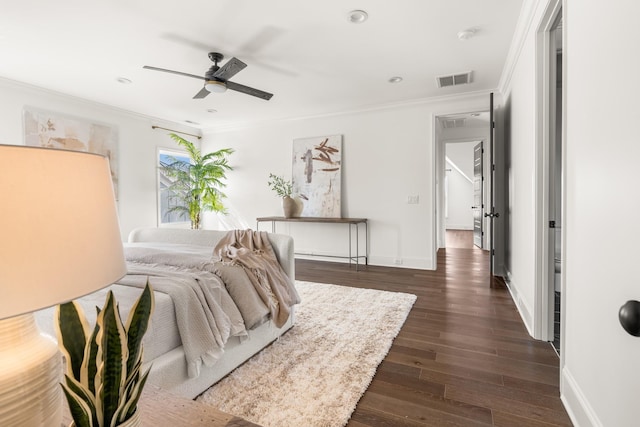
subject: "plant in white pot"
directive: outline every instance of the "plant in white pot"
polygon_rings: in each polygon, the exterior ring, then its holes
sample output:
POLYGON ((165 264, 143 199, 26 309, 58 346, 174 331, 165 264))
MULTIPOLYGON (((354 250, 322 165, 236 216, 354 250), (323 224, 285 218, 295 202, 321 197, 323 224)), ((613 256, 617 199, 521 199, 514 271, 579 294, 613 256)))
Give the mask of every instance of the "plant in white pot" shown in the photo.
POLYGON ((91 329, 80 305, 74 301, 59 305, 56 310, 56 329, 59 346, 66 360, 66 370, 65 379, 62 385, 73 420, 72 427, 133 427, 141 425, 137 405, 139 399, 150 369, 142 373, 142 360, 143 356, 142 339, 147 329, 150 318, 154 308, 154 298, 152 289, 148 282, 141 295, 131 309, 125 325, 122 320, 112 290, 107 295, 103 309, 97 308, 97 318, 95 326, 91 329))
POLYGON ((269 187, 279 196, 282 197, 282 204, 285 218, 290 218, 296 216, 297 210, 297 203, 292 197, 293 187, 291 181, 287 180, 270 172, 268 183, 269 187))

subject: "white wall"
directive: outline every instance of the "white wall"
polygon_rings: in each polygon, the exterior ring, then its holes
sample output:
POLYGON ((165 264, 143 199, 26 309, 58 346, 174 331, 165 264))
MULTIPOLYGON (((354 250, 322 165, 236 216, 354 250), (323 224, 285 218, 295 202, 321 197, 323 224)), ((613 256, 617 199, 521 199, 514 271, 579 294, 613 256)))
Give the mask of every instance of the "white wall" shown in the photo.
MULTIPOLYGON (((628 28, 633 28, 640 11, 640 3, 630 0, 621 0, 613 6, 596 0, 569 3, 565 0, 563 11, 566 42, 566 176, 564 270, 564 325, 561 374, 561 392, 563 401, 576 426, 611 426, 622 427, 638 425, 638 399, 640 340, 625 333, 618 321, 618 309, 629 299, 640 299, 637 270, 640 199, 630 183, 635 182, 640 148, 634 133, 620 123, 634 123, 640 113, 640 81, 632 78, 610 78, 637 68, 636 39, 627 35, 628 28)), ((507 263, 512 287, 524 318, 530 322, 531 311, 535 292, 534 177, 535 172, 536 96, 535 33, 548 0, 537 2, 533 20, 506 93, 503 111, 507 125, 509 202, 509 252, 507 263)))
MULTIPOLYGON (((521 52, 511 78, 510 84, 503 96, 504 101, 500 107, 503 111, 504 120, 501 126, 504 130, 508 154, 506 161, 506 170, 503 179, 507 181, 508 193, 506 199, 506 234, 507 238, 504 265, 505 271, 513 296, 528 329, 532 333, 535 292, 535 195, 534 182, 536 121, 535 110, 535 30, 536 24, 528 32, 521 52)), ((540 20, 540 10, 535 19, 540 20)))
POLYGON ((448 182, 447 203, 447 212, 445 225, 447 229, 469 230, 473 230, 474 223, 472 206, 474 205, 474 192, 473 188, 474 166, 474 148, 479 142, 474 141, 470 142, 450 143, 446 144, 446 157, 451 163, 446 164, 446 174, 448 182), (452 162, 456 167, 451 166, 452 162))
MULTIPOLYGON (((255 217, 281 215, 280 199, 266 186, 269 172, 290 177, 292 141, 296 138, 338 134, 343 134, 342 214, 346 217, 364 217, 369 219, 370 251, 370 263, 378 265, 395 265, 395 260, 400 259, 404 267, 429 269, 435 266, 434 242, 433 163, 433 121, 435 115, 467 111, 469 106, 477 110, 488 109, 488 94, 454 101, 397 106, 392 108, 281 122, 248 128, 204 134, 202 149, 206 151, 230 146, 236 150, 233 160, 235 170, 229 174, 229 186, 226 191, 230 202, 241 218, 250 224, 255 224, 255 217), (408 204, 406 198, 411 195, 419 197, 419 204, 408 204)), ((311 224, 279 224, 278 231, 293 234, 297 251, 308 253, 346 255, 348 248, 346 225, 311 224)))
POLYGON ((113 125, 117 128, 119 144, 119 197, 118 206, 121 232, 124 240, 133 228, 141 226, 157 226, 156 181, 156 151, 158 147, 176 149, 177 145, 166 135, 166 131, 151 129, 151 124, 193 133, 194 130, 177 124, 167 123, 71 97, 39 89, 7 80, 0 79, 0 144, 24 145, 23 128, 23 107, 27 106, 113 125))

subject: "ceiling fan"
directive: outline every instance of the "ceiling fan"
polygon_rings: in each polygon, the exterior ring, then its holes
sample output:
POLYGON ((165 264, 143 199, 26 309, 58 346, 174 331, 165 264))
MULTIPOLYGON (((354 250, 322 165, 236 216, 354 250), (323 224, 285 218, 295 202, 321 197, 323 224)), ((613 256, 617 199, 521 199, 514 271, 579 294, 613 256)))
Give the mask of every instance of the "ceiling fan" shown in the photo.
POLYGON ((273 94, 233 82, 228 80, 248 65, 234 57, 221 67, 217 63, 223 60, 224 56, 220 53, 215 52, 211 52, 207 55, 214 63, 205 74, 204 76, 200 76, 192 74, 145 65, 143 68, 152 70, 165 72, 199 79, 205 81, 204 86, 193 98, 198 99, 206 97, 209 93, 214 92, 220 93, 229 89, 267 100, 271 99, 273 94))

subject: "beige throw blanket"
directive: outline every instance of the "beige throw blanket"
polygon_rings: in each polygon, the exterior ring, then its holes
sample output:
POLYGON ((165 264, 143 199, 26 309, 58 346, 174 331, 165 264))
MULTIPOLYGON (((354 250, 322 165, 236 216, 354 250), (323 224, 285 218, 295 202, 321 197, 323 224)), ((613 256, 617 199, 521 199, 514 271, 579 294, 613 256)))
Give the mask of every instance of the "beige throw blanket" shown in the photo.
POLYGON ((274 323, 279 327, 283 326, 289 318, 292 306, 300 302, 300 298, 293 283, 293 278, 289 278, 281 267, 270 243, 267 232, 248 230, 230 230, 226 236, 219 241, 213 252, 213 259, 226 264, 243 266, 250 281, 269 310, 274 323))
POLYGON ((180 333, 186 360, 189 378, 198 377, 202 365, 211 366, 222 356, 226 342, 230 336, 248 336, 242 318, 236 306, 227 292, 221 280, 211 272, 179 269, 133 263, 128 262, 128 274, 118 281, 117 284, 143 288, 148 279, 154 290, 168 294, 171 298, 174 305, 178 329, 180 333))

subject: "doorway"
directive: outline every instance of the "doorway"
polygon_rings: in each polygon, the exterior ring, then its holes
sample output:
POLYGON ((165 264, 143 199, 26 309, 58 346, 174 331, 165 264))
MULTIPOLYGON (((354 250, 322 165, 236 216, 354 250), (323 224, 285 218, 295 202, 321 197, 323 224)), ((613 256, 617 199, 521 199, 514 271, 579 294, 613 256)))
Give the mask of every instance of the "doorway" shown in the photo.
POLYGON ((562 67, 563 50, 562 45, 562 16, 560 12, 550 32, 551 55, 550 66, 550 76, 552 83, 550 87, 550 103, 554 108, 550 108, 550 123, 548 159, 549 163, 548 203, 549 227, 549 246, 548 253, 550 269, 549 279, 549 287, 553 294, 553 345, 556 351, 560 354, 562 279, 562 194, 564 174, 563 163, 562 120, 563 114, 562 91, 563 86, 562 67))
POLYGON ((562 362, 563 322, 564 317, 563 308, 565 304, 563 293, 565 247, 563 243, 565 170, 564 165, 566 160, 564 122, 566 115, 566 107, 563 93, 566 87, 566 82, 563 71, 563 61, 566 56, 565 45, 563 41, 563 17, 561 0, 551 1, 538 30, 537 57, 538 78, 536 91, 538 123, 537 130, 536 175, 536 269, 536 287, 534 329, 534 337, 552 343, 562 362))
MULTIPOLYGON (((488 249, 488 236, 487 220, 484 216, 484 208, 487 204, 488 195, 486 189, 489 182, 481 178, 477 184, 480 188, 477 193, 481 200, 474 200, 474 183, 476 172, 474 154, 478 145, 484 144, 489 138, 489 111, 478 111, 474 112, 451 114, 436 116, 434 121, 436 142, 436 223, 437 249, 448 247, 447 240, 451 230, 458 230, 468 232, 462 234, 471 236, 473 246, 474 212, 482 224, 477 225, 484 237, 475 239, 480 249, 488 249)), ((479 176, 486 176, 488 172, 487 152, 481 147, 478 151, 481 157, 482 173, 477 170, 479 176)))

